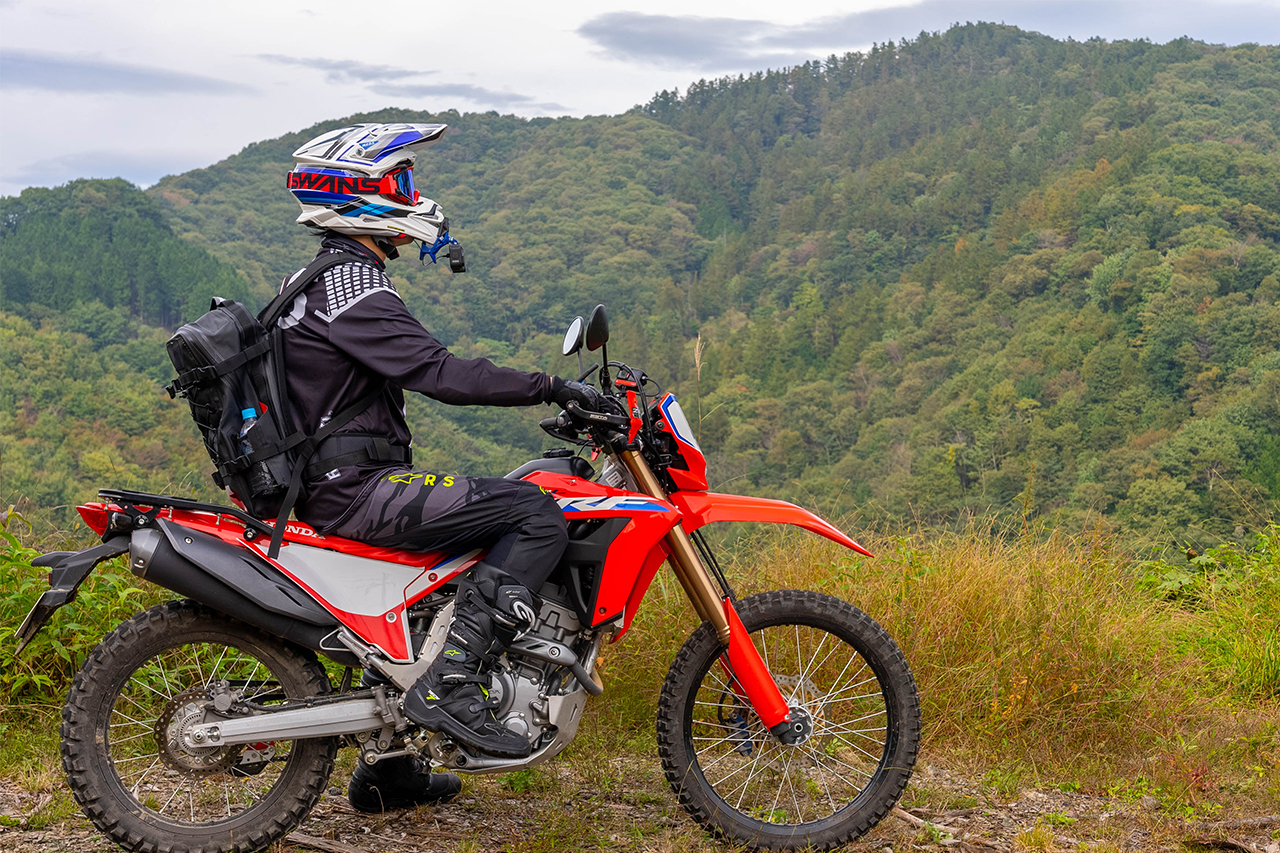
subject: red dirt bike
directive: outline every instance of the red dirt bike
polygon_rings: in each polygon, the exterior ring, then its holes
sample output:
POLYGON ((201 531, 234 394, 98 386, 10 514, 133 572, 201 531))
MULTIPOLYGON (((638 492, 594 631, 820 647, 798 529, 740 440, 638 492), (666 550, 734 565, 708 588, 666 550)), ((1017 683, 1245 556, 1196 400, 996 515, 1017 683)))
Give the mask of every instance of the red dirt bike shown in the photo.
MULTIPOLYGON (((564 448, 508 474, 536 483, 557 499, 571 532, 567 552, 540 594, 544 602, 536 628, 513 644, 491 676, 505 726, 529 739, 533 753, 516 761, 478 753, 406 719, 399 698, 441 652, 457 580, 484 552, 456 554, 399 551, 318 534, 305 524, 289 522, 277 559, 267 557, 272 524, 233 507, 111 489, 78 511, 103 542, 84 551, 47 553, 33 562, 50 569, 50 585, 16 633, 24 647, 102 560, 127 553, 132 573, 187 598, 141 612, 109 633, 88 657, 70 689, 61 726, 63 765, 76 800, 93 823, 120 846, 139 851, 243 851, 263 849, 302 823, 326 787, 339 747, 355 747, 364 763, 412 753, 461 773, 506 773, 538 764, 560 753, 575 737, 587 699, 605 690, 595 668, 603 642, 624 637, 662 563, 671 567, 702 621, 672 662, 657 709, 657 738, 664 771, 682 806, 709 832, 756 849, 833 848, 864 834, 888 813, 907 783, 918 751, 921 715, 913 678, 900 649, 880 626, 850 604, 817 592, 786 589, 737 599, 699 528, 716 521, 798 524, 863 555, 869 552, 827 522, 787 502, 707 492, 706 462, 679 404, 638 370, 608 359, 606 347, 598 374, 605 412, 571 408, 541 423, 547 433, 605 456, 600 470, 564 448), (355 668, 375 670, 387 683, 367 689, 352 683, 355 668), (339 665, 332 681, 316 653, 339 665)), ((565 338, 564 355, 602 348, 609 335, 602 305, 587 323, 576 317, 565 338)))

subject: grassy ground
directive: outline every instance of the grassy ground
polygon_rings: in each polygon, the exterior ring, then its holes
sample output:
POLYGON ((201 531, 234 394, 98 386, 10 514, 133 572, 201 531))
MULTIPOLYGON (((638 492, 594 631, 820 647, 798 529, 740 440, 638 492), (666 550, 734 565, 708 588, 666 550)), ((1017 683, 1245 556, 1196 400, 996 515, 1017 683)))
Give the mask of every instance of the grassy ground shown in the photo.
MULTIPOLYGON (((962 814, 1027 800, 1025 791, 1089 801, 1102 818, 1087 849, 1151 849, 1104 828, 1107 813, 1132 813, 1152 837, 1181 838, 1169 828, 1280 812, 1280 530, 1274 527, 1254 544, 1160 562, 1142 562, 1102 536, 1067 538, 1031 531, 973 530, 862 537, 878 558, 857 558, 811 535, 771 531, 737 538, 725 550, 727 572, 740 595, 776 588, 816 588, 851 601, 881 622, 902 646, 917 678, 925 717, 923 761, 903 803, 923 815, 962 814)), ((526 773, 468 781, 467 804, 432 817, 506 829, 511 850, 598 849, 674 850, 717 849, 679 811, 658 772, 652 721, 668 664, 695 622, 674 578, 662 574, 628 636, 604 652, 605 695, 590 704, 578 739, 556 763, 526 773)), ((97 636, 159 594, 133 591, 129 576, 104 576, 69 606, 33 656, 13 663, 11 641, 1 641, 0 781, 39 807, 24 813, 29 830, 75 826, 75 806, 65 792, 56 756, 56 712, 69 675, 97 636)), ((1082 836, 1087 807, 1049 800, 1023 821, 1000 812, 1011 849, 1060 849, 1063 836, 1082 836)), ((42 574, 22 565, 27 554, 11 539, 0 557, 0 616, 11 631, 43 585, 42 574)), ((875 843, 940 844, 947 831, 886 820, 875 843)), ((467 850, 473 837, 455 827, 443 849, 467 850)), ((340 796, 325 805, 341 818, 340 796)), ((312 823, 323 826, 330 816, 323 808, 312 823)))

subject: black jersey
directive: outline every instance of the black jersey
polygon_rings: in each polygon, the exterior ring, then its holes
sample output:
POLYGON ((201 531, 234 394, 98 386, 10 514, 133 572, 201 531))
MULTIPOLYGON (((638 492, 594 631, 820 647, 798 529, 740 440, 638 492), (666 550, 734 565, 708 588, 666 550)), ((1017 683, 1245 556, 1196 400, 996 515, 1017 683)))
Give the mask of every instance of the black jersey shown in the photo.
MULTIPOLYGON (((393 445, 410 446, 412 436, 405 420, 404 390, 416 391, 447 404, 517 406, 546 402, 552 389, 549 375, 498 367, 485 358, 463 359, 454 356, 418 322, 405 305, 384 271, 384 264, 358 241, 334 234, 325 239, 319 252, 348 252, 366 260, 334 266, 306 287, 280 322, 294 424, 310 435, 331 417, 381 386, 384 392, 372 405, 339 431, 385 436, 393 445)), ((307 482, 297 509, 297 516, 323 532, 343 521, 365 489, 389 465, 384 462, 340 467, 307 482)))

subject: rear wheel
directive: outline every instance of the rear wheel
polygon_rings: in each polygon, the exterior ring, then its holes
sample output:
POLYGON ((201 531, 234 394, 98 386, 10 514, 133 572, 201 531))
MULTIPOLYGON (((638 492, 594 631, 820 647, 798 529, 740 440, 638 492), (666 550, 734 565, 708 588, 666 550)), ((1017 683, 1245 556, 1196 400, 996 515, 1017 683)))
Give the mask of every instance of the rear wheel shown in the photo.
POLYGON ((684 806, 698 822, 715 834, 755 848, 789 850, 804 848, 827 849, 846 844, 871 829, 887 814, 904 790, 916 758, 920 733, 919 702, 913 678, 900 649, 879 625, 852 605, 814 591, 776 591, 751 597, 738 603, 739 615, 792 710, 792 718, 807 718, 812 732, 797 745, 785 745, 775 739, 735 689, 721 660, 725 650, 706 623, 685 643, 667 675, 658 710, 658 743, 666 776, 684 806))
POLYGON ((215 692, 265 706, 330 692, 327 677, 314 657, 253 628, 191 602, 172 602, 154 607, 119 626, 95 648, 76 677, 62 715, 62 762, 75 798, 91 821, 117 844, 136 851, 233 851, 237 853, 263 849, 299 825, 324 790, 336 754, 337 739, 327 738, 202 748, 185 747, 182 731, 203 721, 215 692))

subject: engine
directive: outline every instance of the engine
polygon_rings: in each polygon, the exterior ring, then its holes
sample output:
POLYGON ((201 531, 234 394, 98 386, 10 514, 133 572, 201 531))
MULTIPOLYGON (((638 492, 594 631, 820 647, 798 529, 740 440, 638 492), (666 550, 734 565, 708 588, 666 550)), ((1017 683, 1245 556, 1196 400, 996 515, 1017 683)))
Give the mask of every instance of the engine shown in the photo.
MULTIPOLYGON (((438 763, 475 772, 505 772, 531 766, 558 754, 575 734, 588 693, 570 667, 575 660, 590 674, 605 632, 585 630, 568 600, 566 588, 548 582, 539 592, 543 602, 538 622, 528 634, 518 639, 502 659, 502 667, 492 674, 491 694, 500 702, 495 716, 508 728, 528 738, 534 750, 530 758, 514 760, 474 754, 439 734, 430 736, 425 745, 438 763)), ((439 595, 421 602, 410 614, 410 626, 419 649, 417 667, 425 668, 443 649, 453 611, 452 596, 439 595)))

